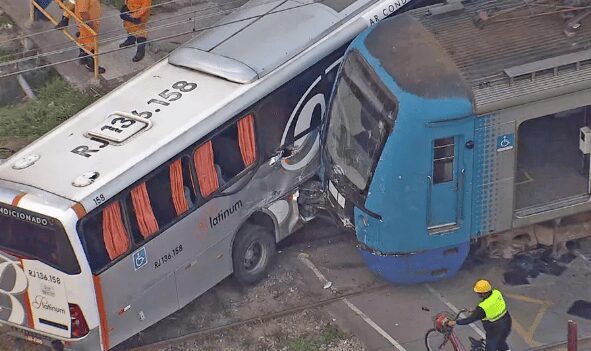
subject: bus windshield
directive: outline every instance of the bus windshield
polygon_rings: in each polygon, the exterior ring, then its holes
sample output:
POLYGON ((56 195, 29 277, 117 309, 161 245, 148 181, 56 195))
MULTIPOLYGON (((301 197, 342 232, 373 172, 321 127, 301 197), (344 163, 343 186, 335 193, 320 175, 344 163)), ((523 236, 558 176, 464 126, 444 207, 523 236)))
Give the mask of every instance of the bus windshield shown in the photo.
POLYGON ((357 51, 353 50, 347 54, 342 65, 329 113, 329 122, 326 138, 326 149, 336 167, 362 195, 366 193, 373 169, 396 115, 396 105, 395 98, 390 94, 357 51))
POLYGON ((14 208, 3 204, 0 208, 0 250, 19 257, 27 259, 35 259, 45 263, 68 274, 76 274, 81 271, 72 248, 65 232, 59 221, 42 215, 18 208, 14 208))

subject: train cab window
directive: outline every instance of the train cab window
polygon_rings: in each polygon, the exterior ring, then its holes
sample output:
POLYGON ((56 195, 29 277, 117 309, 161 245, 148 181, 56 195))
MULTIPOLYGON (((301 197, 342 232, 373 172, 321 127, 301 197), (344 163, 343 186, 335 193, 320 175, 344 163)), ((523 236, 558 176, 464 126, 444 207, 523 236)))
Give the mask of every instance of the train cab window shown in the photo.
POLYGON ((434 140, 433 159, 433 184, 448 182, 453 180, 454 147, 455 149, 454 137, 445 138, 434 140))
POLYGON ((189 167, 187 159, 177 159, 165 167, 158 169, 156 173, 134 187, 126 198, 126 206, 129 213, 130 223, 134 239, 139 243, 151 237, 164 227, 170 224, 179 216, 183 214, 195 205, 195 195, 192 189, 189 167))
POLYGON ((80 233, 89 264, 93 272, 99 271, 111 262, 126 253, 130 247, 130 242, 128 233, 123 221, 121 205, 119 201, 114 201, 99 211, 90 214, 82 220, 81 229, 80 233))

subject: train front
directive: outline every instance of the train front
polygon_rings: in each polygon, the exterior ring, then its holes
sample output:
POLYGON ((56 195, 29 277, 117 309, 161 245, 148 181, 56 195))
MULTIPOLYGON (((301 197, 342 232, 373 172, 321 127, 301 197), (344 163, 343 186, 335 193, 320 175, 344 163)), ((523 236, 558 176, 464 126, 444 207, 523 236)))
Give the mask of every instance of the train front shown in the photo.
POLYGON ((471 179, 474 124, 470 91, 449 55, 438 44, 434 36, 411 15, 404 14, 383 22, 359 35, 349 47, 342 64, 332 96, 328 113, 328 123, 324 131, 323 163, 329 198, 344 223, 355 228, 360 251, 370 269, 388 281, 405 284, 432 281, 451 276, 459 270, 469 250, 472 183, 471 179))

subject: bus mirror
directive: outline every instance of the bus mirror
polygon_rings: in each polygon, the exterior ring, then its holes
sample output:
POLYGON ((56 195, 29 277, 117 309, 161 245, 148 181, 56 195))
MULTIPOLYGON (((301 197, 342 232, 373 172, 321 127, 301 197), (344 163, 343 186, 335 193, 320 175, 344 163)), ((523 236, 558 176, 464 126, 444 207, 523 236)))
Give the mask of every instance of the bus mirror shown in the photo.
POLYGON ((277 152, 277 154, 272 157, 269 161, 269 165, 272 165, 283 159, 287 159, 293 155, 293 151, 292 148, 286 147, 277 152))
POLYGON ((291 148, 285 148, 281 150, 281 158, 283 158, 283 159, 291 157, 293 154, 293 149, 291 148))

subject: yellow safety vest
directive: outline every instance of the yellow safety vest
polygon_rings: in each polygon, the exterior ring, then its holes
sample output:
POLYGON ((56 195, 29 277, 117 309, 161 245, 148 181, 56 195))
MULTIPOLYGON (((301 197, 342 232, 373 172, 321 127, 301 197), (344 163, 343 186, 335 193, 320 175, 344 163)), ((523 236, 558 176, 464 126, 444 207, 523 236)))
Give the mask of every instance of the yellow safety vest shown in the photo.
POLYGON ((494 289, 490 296, 483 301, 477 306, 481 307, 485 311, 485 318, 482 320, 493 322, 498 320, 504 316, 507 313, 506 304, 502 295, 499 290, 494 289))

